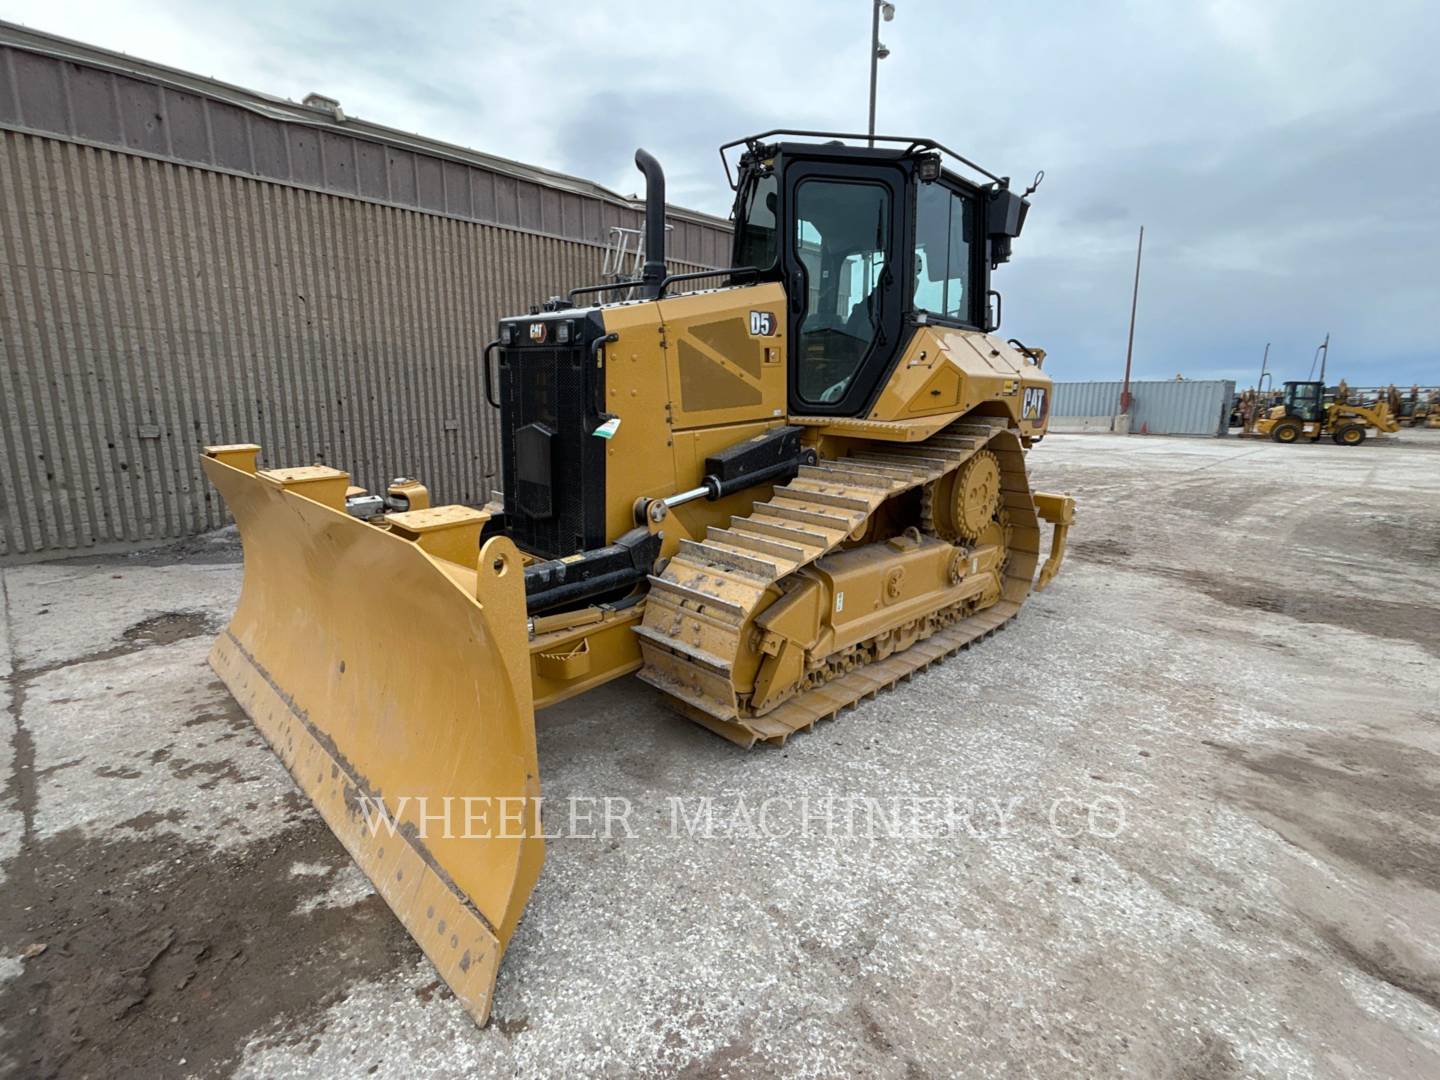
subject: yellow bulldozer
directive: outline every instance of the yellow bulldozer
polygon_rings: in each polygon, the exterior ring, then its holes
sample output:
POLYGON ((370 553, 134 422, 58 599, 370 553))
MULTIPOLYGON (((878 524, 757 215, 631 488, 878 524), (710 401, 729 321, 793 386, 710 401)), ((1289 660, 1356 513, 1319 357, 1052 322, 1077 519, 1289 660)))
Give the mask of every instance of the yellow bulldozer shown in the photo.
POLYGON ((1364 442, 1371 428, 1384 433, 1395 433, 1401 427, 1384 399, 1365 405, 1348 403, 1343 394, 1326 402, 1324 382, 1311 381, 1286 381, 1280 403, 1254 425, 1254 433, 1288 445, 1302 440, 1316 442, 1328 434, 1338 445, 1355 446, 1364 442))
POLYGON ((1031 196, 934 141, 772 130, 721 147, 735 194, 732 268, 700 275, 666 271, 663 172, 651 155, 636 152, 646 183, 646 258, 638 278, 579 288, 502 321, 482 357, 484 390, 502 423, 503 498, 484 507, 431 505, 424 484, 408 479, 371 494, 334 467, 260 468, 255 444, 206 447, 202 465, 238 523, 246 562, 238 609, 212 651, 212 666, 476 1021, 487 1021, 498 963, 540 872, 543 847, 534 711, 631 673, 662 690, 677 711, 743 747, 780 743, 1003 627, 1060 566, 1074 507, 1070 497, 1031 491, 1025 452, 1045 434, 1052 395, 1042 351, 997 337, 999 298, 989 280, 1021 232, 1031 196), (677 284, 718 276, 718 287, 677 294, 677 284), (1041 520, 1054 525, 1043 567, 1041 520))

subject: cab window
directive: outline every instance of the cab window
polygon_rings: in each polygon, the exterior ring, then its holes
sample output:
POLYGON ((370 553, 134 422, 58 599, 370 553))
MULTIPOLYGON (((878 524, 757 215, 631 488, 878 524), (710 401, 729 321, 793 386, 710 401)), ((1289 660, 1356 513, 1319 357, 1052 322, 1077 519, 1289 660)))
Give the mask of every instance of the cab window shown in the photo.
POLYGON ((933 315, 973 324, 973 300, 970 287, 972 260, 971 248, 973 205, 970 199, 938 183, 921 183, 917 195, 914 306, 933 315))
POLYGON ((741 199, 736 224, 736 249, 734 265, 738 267, 754 267, 760 270, 770 269, 775 263, 777 252, 776 206, 777 194, 777 177, 772 171, 765 175, 753 174, 741 199))
POLYGON ((1310 421, 1319 420, 1322 410, 1322 386, 1317 383, 1301 383, 1287 386, 1287 411, 1303 420, 1310 421))
POLYGON ((874 344, 883 316, 883 298, 889 279, 885 262, 893 221, 892 197, 888 188, 880 184, 819 178, 803 180, 795 189, 794 254, 804 270, 807 305, 795 342, 798 353, 796 388, 802 401, 831 404, 842 399, 874 344))

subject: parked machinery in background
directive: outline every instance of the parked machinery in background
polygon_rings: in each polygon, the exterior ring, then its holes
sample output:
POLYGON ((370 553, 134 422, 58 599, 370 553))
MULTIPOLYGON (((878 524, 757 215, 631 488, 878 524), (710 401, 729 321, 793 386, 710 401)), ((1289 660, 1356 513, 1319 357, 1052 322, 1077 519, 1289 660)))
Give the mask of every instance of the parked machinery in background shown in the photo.
POLYGON ((1317 381, 1287 381, 1283 386, 1280 403, 1255 425, 1255 434, 1288 444, 1304 440, 1314 442, 1327 435, 1339 445, 1352 446, 1362 444, 1371 429, 1385 433, 1395 433, 1400 426, 1392 413, 1389 401, 1382 399, 1366 406, 1349 402, 1354 393, 1343 381, 1333 399, 1327 401, 1324 383, 1317 381))
POLYGON ((1440 412, 1440 387, 1415 383, 1407 390, 1401 390, 1395 385, 1350 387, 1343 382, 1334 390, 1334 396, 1345 403, 1371 407, 1382 402, 1386 403, 1393 419, 1402 427, 1417 427, 1426 426, 1430 417, 1440 412))
POLYGON ((1397 420, 1405 426, 1414 427, 1440 427, 1440 387, 1424 387, 1413 383, 1409 390, 1401 396, 1400 407, 1397 413, 1397 420))
POLYGON ((1243 436, 1253 434, 1255 426, 1267 410, 1267 396, 1252 387, 1234 395, 1229 423, 1229 427, 1241 427, 1243 436))

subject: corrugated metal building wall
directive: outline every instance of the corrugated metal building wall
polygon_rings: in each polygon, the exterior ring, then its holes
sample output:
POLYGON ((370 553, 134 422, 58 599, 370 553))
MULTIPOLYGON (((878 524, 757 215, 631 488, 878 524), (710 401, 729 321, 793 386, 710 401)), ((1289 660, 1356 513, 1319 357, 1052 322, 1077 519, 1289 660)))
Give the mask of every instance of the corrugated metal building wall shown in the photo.
MULTIPOLYGON (((270 464, 333 463, 372 488, 403 471, 423 477, 441 501, 481 503, 498 483, 498 436, 481 388, 479 354, 499 317, 573 286, 598 281, 610 228, 640 226, 640 208, 596 185, 337 116, 0 23, 0 550, 0 559, 183 537, 224 523, 224 511, 197 468, 197 447, 206 442, 257 441, 270 464)), ((676 271, 728 264, 728 229, 717 218, 671 209, 669 255, 676 271)))
MULTIPOLYGON (((1225 434, 1235 385, 1233 380, 1186 380, 1131 381, 1132 403, 1130 433, 1171 434, 1216 436, 1225 434)), ((1109 416, 1118 412, 1123 383, 1119 381, 1089 381, 1085 382, 1056 382, 1055 399, 1051 414, 1054 422, 1060 418, 1109 416)))

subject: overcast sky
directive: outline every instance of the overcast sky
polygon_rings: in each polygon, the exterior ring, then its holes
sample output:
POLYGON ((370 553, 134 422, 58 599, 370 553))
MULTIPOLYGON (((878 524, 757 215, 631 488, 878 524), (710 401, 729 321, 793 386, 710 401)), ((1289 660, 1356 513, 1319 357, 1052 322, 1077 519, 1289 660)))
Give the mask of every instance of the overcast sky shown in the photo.
MULTIPOLYGON (((995 283, 1005 292, 1005 333, 1048 348, 1057 378, 1119 378, 1123 368, 1137 227, 1147 228, 1134 359, 1139 377, 1229 377, 1252 383, 1267 340, 1277 378, 1305 378, 1320 338, 1332 333, 1330 380, 1440 384, 1440 3, 1267 0, 1011 3, 898 0, 896 20, 881 29, 892 55, 880 64, 879 129, 932 136, 1017 181, 1047 171, 1023 236, 995 283)), ((562 0, 417 4, 278 0, 144 3, 0 0, 4 18, 298 101, 312 89, 340 99, 347 114, 590 178, 628 194, 641 186, 630 159, 637 144, 656 152, 668 172, 670 201, 725 216, 730 201, 715 148, 721 141, 774 126, 863 130, 867 107, 870 0, 698 0, 652 4, 562 0)))

